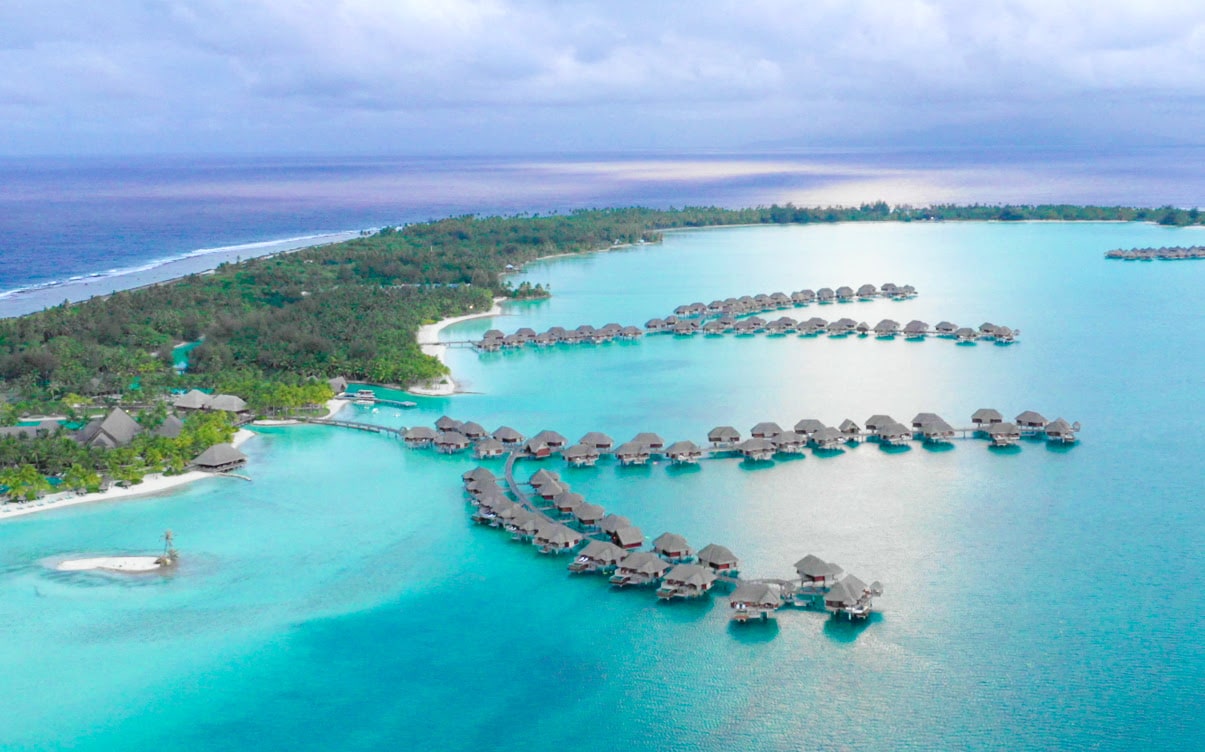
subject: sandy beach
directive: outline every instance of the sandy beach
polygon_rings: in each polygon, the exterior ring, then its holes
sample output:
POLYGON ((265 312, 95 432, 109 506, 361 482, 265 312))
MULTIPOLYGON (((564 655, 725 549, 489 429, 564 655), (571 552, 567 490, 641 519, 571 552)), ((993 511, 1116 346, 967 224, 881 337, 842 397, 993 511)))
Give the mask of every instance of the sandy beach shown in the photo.
MULTIPOLYGON (((141 483, 130 487, 114 486, 104 491, 79 495, 69 492, 54 494, 34 502, 7 503, 0 506, 0 522, 19 517, 60 508, 101 501, 118 501, 160 494, 202 479, 216 477, 212 472, 191 471, 178 475, 166 476, 159 474, 151 474, 145 477, 141 483)), ((256 435, 253 431, 239 429, 231 443, 237 447, 256 435)))
POLYGON ((102 570, 127 573, 139 573, 155 571, 162 568, 157 556, 111 556, 65 560, 58 563, 54 568, 59 571, 81 571, 102 570))
MULTIPOLYGON (((349 403, 348 400, 335 397, 329 400, 325 403, 326 413, 320 416, 313 416, 322 419, 331 419, 349 403)), ((277 426, 298 425, 305 422, 301 420, 291 419, 262 419, 253 421, 253 425, 260 426, 277 426)))
MULTIPOLYGON (((416 337, 422 351, 437 358, 446 366, 445 356, 448 346, 439 343, 439 334, 444 328, 460 322, 475 319, 502 315, 501 302, 507 298, 494 298, 494 304, 489 311, 444 319, 436 323, 420 327, 416 337)), ((430 396, 449 396, 456 393, 457 387, 450 372, 437 382, 409 387, 405 390, 415 395, 430 396)))

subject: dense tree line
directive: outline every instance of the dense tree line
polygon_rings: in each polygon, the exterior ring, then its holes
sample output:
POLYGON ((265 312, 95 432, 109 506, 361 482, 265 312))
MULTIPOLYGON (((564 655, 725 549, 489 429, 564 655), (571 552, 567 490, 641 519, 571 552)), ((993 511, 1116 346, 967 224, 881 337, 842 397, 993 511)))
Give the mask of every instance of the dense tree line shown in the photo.
MULTIPOLYGON (((228 385, 265 383, 294 388, 332 376, 404 384, 429 379, 443 372, 442 364, 419 351, 413 333, 425 322, 489 307, 492 295, 544 295, 545 290, 509 283, 502 274, 543 256, 593 250, 618 244, 657 240, 663 229, 724 225, 872 221, 981 220, 1117 220, 1199 225, 1203 220, 1196 210, 1046 205, 892 207, 880 202, 853 207, 797 207, 789 204, 736 210, 710 207, 657 210, 638 208, 587 210, 544 216, 483 217, 465 216, 395 228, 341 243, 223 266, 211 273, 50 309, 40 313, 0 321, 0 385, 10 403, 67 409, 69 400, 109 395, 127 401, 145 401, 170 389, 201 387, 230 389, 228 385), (172 345, 201 339, 203 343, 191 352, 188 372, 178 375, 172 366, 172 345)), ((284 388, 255 390, 253 405, 261 410, 288 406, 299 397, 284 388)), ((12 409, 0 413, 0 422, 16 416, 12 409)))

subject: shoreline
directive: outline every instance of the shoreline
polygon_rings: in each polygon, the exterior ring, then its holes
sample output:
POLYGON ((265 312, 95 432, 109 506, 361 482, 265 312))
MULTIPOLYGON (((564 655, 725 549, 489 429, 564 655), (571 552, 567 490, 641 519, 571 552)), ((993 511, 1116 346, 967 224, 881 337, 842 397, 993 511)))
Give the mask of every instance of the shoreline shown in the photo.
MULTIPOLYGON (((440 332, 452 325, 469 320, 499 316, 503 314, 501 303, 509 299, 501 297, 494 299, 493 305, 488 311, 443 319, 435 323, 421 326, 416 333, 416 339, 423 353, 435 357, 447 368, 445 357, 448 347, 438 341, 440 332)), ((442 377, 438 382, 406 387, 405 392, 422 396, 450 396, 458 393, 458 388, 449 368, 449 373, 442 377)))
MULTIPOLYGON (((202 479, 218 477, 218 474, 194 470, 179 475, 167 476, 158 473, 147 475, 140 484, 129 487, 113 486, 107 490, 79 495, 72 492, 51 495, 40 501, 30 502, 31 506, 20 507, 18 503, 11 502, 0 506, 0 522, 42 512, 95 502, 113 500, 118 501, 160 494, 173 490, 202 479)), ((255 437, 255 433, 246 429, 239 429, 231 443, 236 447, 255 437)))

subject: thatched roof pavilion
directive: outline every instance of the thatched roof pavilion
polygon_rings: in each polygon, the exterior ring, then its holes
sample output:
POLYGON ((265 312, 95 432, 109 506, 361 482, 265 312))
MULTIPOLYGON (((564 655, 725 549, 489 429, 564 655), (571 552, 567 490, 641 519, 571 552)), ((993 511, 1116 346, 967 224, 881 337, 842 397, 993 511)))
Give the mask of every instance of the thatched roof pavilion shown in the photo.
POLYGON ((552 502, 555 509, 562 514, 568 514, 573 512, 579 506, 586 501, 582 494, 568 490, 564 490, 553 497, 552 502))
POLYGON ((1021 431, 1019 427, 1012 423, 1008 422, 1002 422, 989 425, 987 432, 994 446, 1003 447, 1015 445, 1021 439, 1021 431))
POLYGON ((833 427, 825 427, 812 434, 811 439, 817 449, 824 450, 830 450, 838 448, 847 441, 846 435, 838 429, 833 427))
POLYGON ((573 572, 595 572, 604 570, 614 567, 628 555, 627 551, 608 541, 590 540, 579 553, 575 561, 568 566, 569 570, 573 572))
POLYGON ((1063 443, 1074 443, 1077 439, 1076 434, 1079 430, 1079 424, 1069 424, 1064 418, 1060 417, 1049 423, 1045 426, 1045 433, 1048 440, 1063 443))
POLYGON ((566 449, 562 454, 563 458, 572 466, 577 467, 587 467, 595 465, 600 457, 600 453, 596 448, 583 444, 576 444, 566 449))
POLYGON ((645 444, 633 441, 621 445, 615 449, 614 454, 617 460, 623 465, 640 465, 645 464, 649 461, 651 454, 649 447, 645 444))
POLYGON ((572 510, 572 514, 579 524, 586 527, 592 527, 597 525, 606 514, 604 508, 600 505, 594 504, 587 502, 583 502, 572 510))
POLYGON ((876 414, 868 418, 865 424, 866 431, 875 432, 882 427, 897 422, 891 416, 883 414, 876 414))
POLYGON ((954 323, 947 321, 941 321, 933 328, 941 335, 951 335, 960 328, 954 323))
POLYGON ((490 470, 484 467, 478 466, 462 474, 462 479, 466 484, 471 481, 486 482, 492 482, 496 481, 496 475, 490 470))
POLYGON ((653 554, 646 552, 634 552, 625 557, 617 566, 615 572, 610 579, 611 583, 618 586, 637 585, 643 585, 656 582, 669 570, 670 565, 653 554))
POLYGON ((209 447, 194 460, 192 464, 196 469, 209 472, 227 472, 239 468, 246 464, 247 459, 245 455, 229 443, 221 443, 209 447))
POLYGON ((459 432, 468 438, 472 441, 477 441, 489 436, 489 432, 482 426, 478 423, 472 421, 468 421, 461 424, 459 432))
POLYGON ((767 618, 782 605, 782 598, 780 586, 771 583, 749 582, 741 582, 729 597, 729 603, 732 610, 732 620, 737 621, 747 621, 750 617, 767 618))
POLYGON ((433 442, 436 448, 441 452, 450 454, 459 452, 465 450, 471 445, 471 441, 464 435, 457 431, 445 431, 438 434, 433 442))
POLYGON ((736 445, 735 449, 748 459, 756 461, 764 461, 772 459, 776 449, 775 445, 771 440, 758 438, 750 438, 736 445))
POLYGON ((923 337, 928 333, 929 327, 927 323, 920 320, 913 320, 904 326, 903 332, 907 337, 912 338, 923 337))
POLYGON ((555 450, 565 447, 568 443, 566 437, 555 431, 546 429, 541 431, 534 436, 533 440, 541 441, 547 444, 551 448, 555 450))

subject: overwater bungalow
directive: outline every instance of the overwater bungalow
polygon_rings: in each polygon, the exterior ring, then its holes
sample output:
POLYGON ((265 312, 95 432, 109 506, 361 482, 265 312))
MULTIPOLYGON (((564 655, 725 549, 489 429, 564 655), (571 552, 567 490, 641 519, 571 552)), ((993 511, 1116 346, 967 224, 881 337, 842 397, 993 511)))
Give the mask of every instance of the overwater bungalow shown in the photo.
POLYGON ((753 619, 769 619, 782 604, 781 588, 773 583, 743 582, 738 585, 729 598, 731 613, 731 620, 739 622, 743 622, 753 619))
POLYGON ((769 297, 776 307, 780 309, 784 309, 790 307, 792 303, 791 297, 780 291, 778 292, 771 293, 769 297))
POLYGON ((1053 442, 1067 444, 1075 443, 1077 439, 1076 434, 1080 429, 1079 423, 1071 424, 1061 417, 1059 417, 1049 423, 1045 427, 1045 434, 1047 439, 1053 442))
POLYGON ((642 444, 648 448, 653 454, 661 453, 664 448, 665 444, 664 440, 656 433, 648 432, 643 432, 638 434, 633 438, 631 443, 637 443, 642 444))
POLYGON ((590 540, 578 554, 576 558, 568 567, 569 571, 576 573, 588 573, 605 572, 613 569, 628 555, 627 551, 608 541, 590 540))
POLYGON ((1019 441, 1021 437, 1021 431, 1015 424, 1008 422, 993 423, 988 427, 987 432, 993 446, 1002 447, 1006 447, 1016 445, 1019 441))
POLYGON ((549 524, 542 516, 522 509, 522 513, 517 515, 510 523, 505 526, 507 530, 513 533, 514 540, 531 540, 542 527, 549 524))
POLYGON ((890 319, 885 319, 876 324, 873 330, 877 338, 891 338, 900 332, 900 323, 890 319))
POLYGON ((471 441, 463 434, 457 431, 443 431, 437 435, 433 443, 438 452, 449 454, 458 453, 467 449, 471 446, 471 441))
POLYGON ((805 305, 812 303, 816 300, 816 294, 813 290, 805 288, 792 296, 794 301, 798 295, 797 301, 805 305))
POLYGON ((1007 326, 999 326, 994 333, 994 338, 997 343, 1006 344, 1014 342, 1019 332, 1015 331, 1007 326))
POLYGON ((810 438, 816 449, 823 450, 832 450, 837 449, 847 441, 846 435, 836 428, 832 427, 824 427, 812 434, 810 438))
POLYGON ((839 425, 838 429, 847 441, 857 442, 861 440, 861 427, 852 420, 847 418, 839 425))
POLYGON ((684 304, 676 307, 673 312, 677 316, 682 317, 690 315, 689 312, 689 306, 684 304))
POLYGON ((192 467, 197 470, 219 473, 229 472, 246 465, 247 457, 230 443, 222 443, 211 446, 193 460, 192 467))
POLYGON ((975 411, 971 417, 971 421, 974 426, 978 428, 985 428, 991 425, 1003 422, 1003 416, 998 410, 987 408, 982 408, 975 411))
POLYGON ((546 501, 550 502, 559 495, 569 490, 569 484, 560 480, 554 480, 543 483, 535 490, 537 496, 546 501))
POLYGON ((698 333, 700 329, 698 322, 691 320, 679 321, 673 328, 673 333, 678 336, 691 336, 698 333))
POLYGON ((880 294, 885 297, 892 297, 897 294, 899 289, 897 285, 891 282, 880 285, 880 294))
POLYGON ((716 299, 707 305, 706 313, 712 315, 719 315, 725 311, 725 304, 723 300, 716 299))
POLYGON ((715 319, 705 323, 702 328, 702 332, 706 335, 711 336, 717 336, 722 335, 731 328, 725 324, 725 322, 719 319, 715 319))
POLYGON ((940 336, 947 337, 955 335, 953 334, 960 328, 955 324, 948 321, 941 321, 933 328, 938 334, 940 336))
POLYGON ((805 418, 797 422, 794 427, 794 431, 804 435, 809 438, 818 431, 825 428, 825 424, 817 419, 805 418))
POLYGON ((651 454, 649 447, 645 444, 633 441, 621 445, 615 449, 614 455, 621 465, 626 466, 642 465, 647 464, 650 458, 651 454))
POLYGON ((504 332, 498 329, 489 329, 483 335, 483 339, 488 340, 499 340, 506 336, 504 332))
POLYGON ((486 352, 495 352, 501 349, 502 345, 502 340, 498 339, 484 339, 474 343, 473 346, 477 349, 486 352))
POLYGON ((867 322, 863 321, 858 323, 855 327, 855 332, 860 336, 865 336, 869 334, 872 329, 867 322))
POLYGON ((627 518, 623 516, 614 514, 607 514, 600 520, 598 524, 600 531, 607 535, 611 535, 617 530, 624 527, 631 527, 631 521, 627 518))
POLYGON ((509 529, 515 522, 525 520, 530 513, 520 504, 516 503, 512 503, 508 506, 503 504, 500 508, 494 508, 494 517, 493 526, 509 529))
POLYGON ((555 431, 549 430, 543 430, 536 434, 532 439, 542 441, 554 450, 558 450, 564 448, 568 443, 566 438, 562 435, 555 431))
POLYGON ((478 423, 472 421, 468 421, 461 424, 458 431, 472 441, 478 441, 487 437, 489 433, 485 428, 478 423))
POLYGON ((816 293, 816 298, 819 303, 826 304, 833 303, 836 296, 834 291, 830 288, 824 287, 826 288, 820 288, 816 293))
POLYGON ((698 551, 697 559, 699 564, 718 574, 733 573, 739 570, 739 560, 726 546, 710 543, 698 551))
POLYGON ((826 329, 830 336, 845 336, 855 331, 857 324, 854 320, 847 318, 843 318, 830 323, 826 329))
POLYGON ((568 552, 577 547, 583 540, 582 534, 565 525, 559 523, 545 524, 545 525, 537 529, 533 538, 533 545, 537 546, 541 553, 563 553, 568 552))
POLYGON ((952 426, 942 418, 934 413, 919 413, 914 418, 911 424, 914 431, 920 434, 925 441, 932 443, 947 442, 955 438, 955 432, 952 426))
POLYGON ((496 476, 492 471, 484 467, 478 466, 462 474, 462 481, 467 484, 472 481, 483 482, 492 482, 496 481, 496 476))
POLYGON ((499 441, 492 438, 488 438, 478 442, 474 447, 474 453, 477 458, 484 459, 499 457, 506 453, 506 447, 499 441))
POLYGON ((657 591, 657 596, 662 599, 681 598, 696 598, 708 594, 716 579, 715 573, 705 567, 695 564, 678 564, 665 574, 661 585, 657 591))
POLYGON ((402 436, 406 445, 413 448, 430 446, 439 434, 438 432, 431 428, 424 426, 419 426, 406 430, 402 436))
POLYGON ((644 537, 641 529, 633 525, 619 527, 609 534, 612 542, 626 550, 632 550, 640 548, 644 543, 644 537))
POLYGON ((915 339, 924 338, 928 333, 929 327, 926 322, 919 320, 913 320, 904 326, 903 332, 906 338, 915 339))
POLYGON ((850 302, 855 296, 854 290, 848 286, 840 286, 835 291, 835 297, 840 302, 850 302))
POLYGON ((891 416, 883 414, 875 414, 866 420, 865 427, 868 432, 875 433, 881 428, 892 423, 898 423, 891 416))
POLYGON ((915 287, 909 284, 905 284, 897 289, 896 294, 892 297, 896 299, 906 299, 916 297, 917 291, 915 287))
POLYGON ((794 564, 797 573, 800 577, 803 585, 813 587, 828 587, 845 573, 839 565, 825 561, 814 555, 809 554, 794 564))
POLYGON ((516 430, 508 426, 501 426, 491 434, 493 438, 501 442, 504 446, 511 447, 522 445, 524 443, 525 437, 516 430))
POLYGON ((708 434, 708 440, 714 449, 730 449, 741 440, 741 434, 733 426, 719 426, 711 430, 708 434))
POLYGON ((652 543, 652 551, 666 560, 673 562, 685 561, 693 558, 694 553, 683 536, 666 532, 654 539, 652 543))
POLYGON ((515 349, 519 348, 525 345, 526 343, 524 339, 515 334, 505 336, 501 341, 501 343, 504 348, 515 349))
POLYGON ((775 304, 771 297, 763 293, 754 296, 755 306, 762 311, 767 311, 775 308, 775 304))
POLYGON ((776 423, 772 422, 762 422, 755 425, 751 431, 751 436, 755 438, 764 439, 771 439, 783 432, 782 428, 776 423))
POLYGON ((1027 410, 1018 415, 1015 420, 1016 424, 1022 429, 1031 430, 1040 430, 1044 429, 1048 421, 1041 414, 1031 410, 1027 410))
POLYGON ((537 334, 535 330, 529 327, 522 327, 515 331, 514 336, 521 340, 524 344, 532 342, 536 338, 537 334))
POLYGON ((604 508, 600 505, 594 504, 587 502, 583 502, 572 510, 573 517, 582 528, 595 528, 606 514, 604 508))
POLYGON ((568 490, 564 490, 552 498, 552 503, 557 512, 565 515, 572 514, 585 500, 584 495, 568 490))
POLYGON ((626 326, 617 334, 621 339, 632 340, 640 338, 644 333, 637 327, 633 326, 626 326))
POLYGON ((868 283, 860 286, 857 291, 857 295, 860 299, 867 300, 871 299, 877 296, 878 292, 876 286, 868 283))
POLYGON ((658 318, 652 318, 645 323, 645 329, 650 332, 661 332, 667 330, 667 325, 664 319, 658 318))
POLYGON ((746 458, 753 461, 768 461, 772 459, 776 449, 775 445, 771 440, 759 438, 750 438, 736 445, 735 449, 738 451, 746 458))
POLYGON ((703 455, 703 451, 698 445, 691 441, 687 440, 683 440, 674 443, 665 449, 665 456, 674 464, 680 465, 689 464, 697 464, 703 455))
POLYGON ((798 322, 790 317, 784 316, 770 322, 766 326, 766 331, 768 335, 783 335, 795 331, 798 322))
POLYGON ((671 567, 663 560, 651 553, 645 552, 634 552, 626 556, 617 566, 615 572, 610 579, 611 584, 621 587, 628 586, 637 586, 654 584, 660 580, 671 567))
POLYGON ((746 320, 736 321, 733 325, 732 329, 734 333, 739 336, 753 336, 760 328, 758 323, 751 319, 746 320))
POLYGON ((598 332, 592 325, 584 324, 577 327, 574 332, 579 340, 585 340, 590 339, 598 332))
POLYGON ((554 471, 543 469, 539 469, 529 479, 528 484, 537 490, 542 488, 550 483, 562 481, 560 475, 554 471))
POLYGON ((807 435, 793 431, 785 431, 771 439, 777 453, 788 454, 802 454, 809 441, 809 437, 807 435))
POLYGON ((984 322, 979 326, 978 331, 979 336, 986 338, 993 338, 998 327, 994 324, 990 322, 984 322))
POLYGON ((544 441, 533 438, 528 440, 523 444, 522 449, 523 453, 528 456, 537 459, 543 459, 551 456, 552 452, 552 448, 544 441))
POLYGON ((562 455, 565 461, 572 467, 593 467, 598 461, 600 457, 599 451, 594 447, 584 444, 576 444, 563 451, 562 455))
POLYGON ((549 347, 558 343, 558 339, 553 335, 545 332, 537 335, 533 342, 538 347, 549 347))
POLYGON ((834 616, 844 616, 850 619, 863 619, 869 616, 872 609, 872 597, 882 593, 882 587, 877 581, 869 586, 853 575, 849 575, 830 586, 829 591, 823 596, 826 609, 832 612, 834 616))
POLYGON ((880 443, 890 446, 901 446, 905 444, 913 438, 912 432, 905 426, 897 422, 893 422, 877 429, 875 433, 880 443))
POLYGON ((623 326, 616 322, 610 322, 599 328, 597 334, 607 337, 609 339, 619 336, 623 329, 623 326))
POLYGON ((954 332, 953 335, 957 342, 964 343, 973 342, 977 337, 977 333, 972 329, 968 327, 961 327, 954 332))

